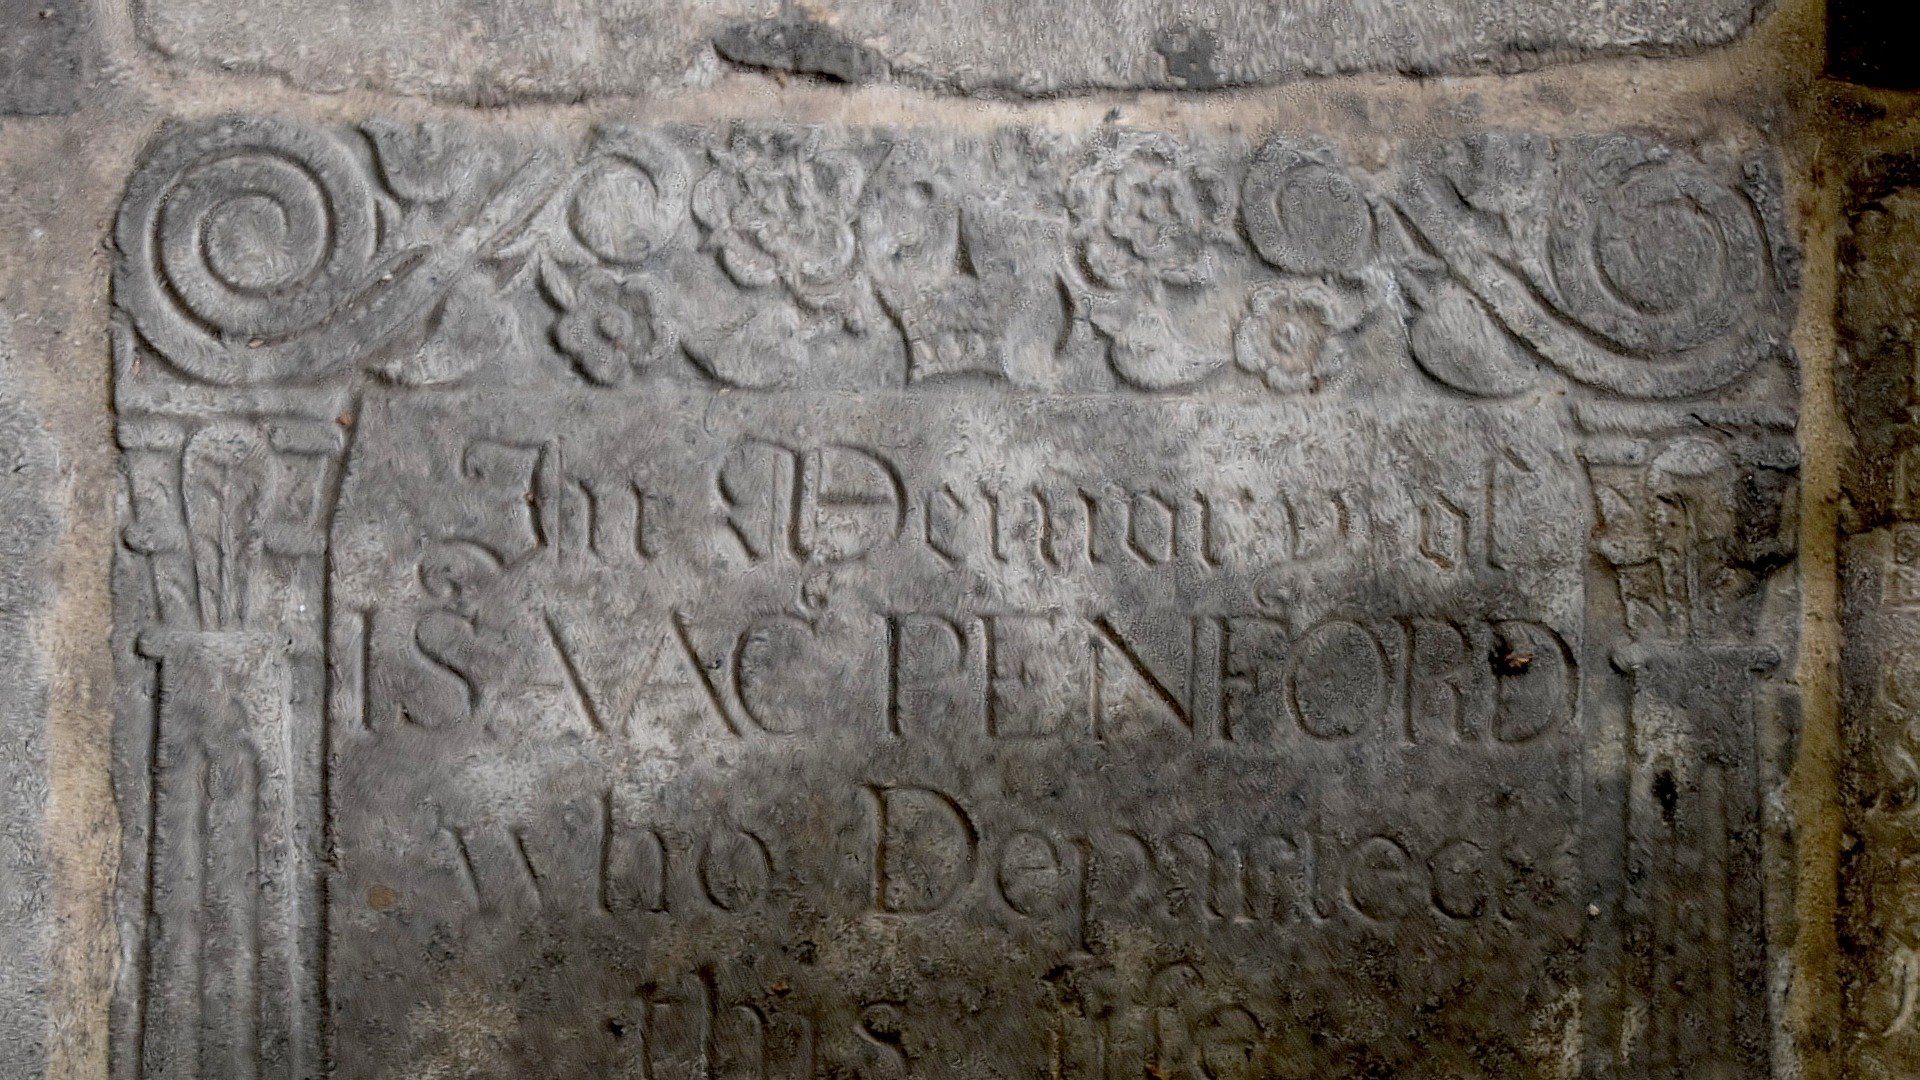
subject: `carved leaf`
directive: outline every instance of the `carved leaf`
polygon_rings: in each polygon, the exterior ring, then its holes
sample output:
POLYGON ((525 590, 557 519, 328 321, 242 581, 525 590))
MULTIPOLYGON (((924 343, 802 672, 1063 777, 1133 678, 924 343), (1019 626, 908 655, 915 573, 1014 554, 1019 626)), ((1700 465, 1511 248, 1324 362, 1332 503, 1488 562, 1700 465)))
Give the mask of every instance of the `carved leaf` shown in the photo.
POLYGON ((1480 397, 1508 397, 1530 389, 1537 380, 1537 368, 1519 345, 1466 289, 1447 283, 1439 288, 1409 329, 1411 351, 1422 369, 1447 386, 1480 397))
POLYGON ((758 305, 748 318, 718 331, 690 335, 685 347, 700 368, 718 382, 742 388, 763 388, 793 384, 804 368, 807 356, 804 340, 809 332, 791 305, 778 301, 758 305))
POLYGON ((273 455, 256 428, 238 424, 215 424, 199 431, 185 448, 182 469, 182 491, 195 570, 201 622, 205 629, 240 628, 249 616, 249 590, 261 568, 264 529, 274 492, 273 455))

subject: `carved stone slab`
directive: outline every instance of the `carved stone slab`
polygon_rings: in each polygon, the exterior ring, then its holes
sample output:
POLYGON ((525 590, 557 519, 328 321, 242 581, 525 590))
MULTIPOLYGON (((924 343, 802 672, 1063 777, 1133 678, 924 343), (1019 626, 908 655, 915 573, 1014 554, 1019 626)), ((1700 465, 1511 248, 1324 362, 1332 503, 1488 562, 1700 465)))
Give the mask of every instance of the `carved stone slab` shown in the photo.
POLYGON ((1387 0, 1203 0, 967 0, 937 4, 905 0, 841 0, 795 5, 766 0, 728 0, 562 3, 555 0, 497 0, 460 7, 389 2, 326 6, 295 0, 153 0, 136 8, 146 37, 165 54, 222 70, 262 70, 323 91, 361 86, 472 99, 557 98, 664 88, 709 78, 717 62, 853 82, 892 79, 952 92, 1039 95, 1113 88, 1209 89, 1358 71, 1447 72, 1518 69, 1597 55, 1674 53, 1723 44, 1745 32, 1765 5, 1756 0, 1428 0, 1419 4, 1387 0))
POLYGON ((116 231, 116 400, 126 482, 115 594, 121 667, 122 929, 143 943, 122 981, 115 1050, 123 1076, 1229 1077, 1771 1075, 1764 859, 1792 657, 1794 255, 1783 242, 1773 166, 1622 135, 1558 140, 1515 132, 1411 145, 1370 171, 1315 139, 1202 137, 1111 127, 1085 132, 607 125, 579 143, 384 123, 332 130, 241 117, 167 129, 131 180, 116 231))

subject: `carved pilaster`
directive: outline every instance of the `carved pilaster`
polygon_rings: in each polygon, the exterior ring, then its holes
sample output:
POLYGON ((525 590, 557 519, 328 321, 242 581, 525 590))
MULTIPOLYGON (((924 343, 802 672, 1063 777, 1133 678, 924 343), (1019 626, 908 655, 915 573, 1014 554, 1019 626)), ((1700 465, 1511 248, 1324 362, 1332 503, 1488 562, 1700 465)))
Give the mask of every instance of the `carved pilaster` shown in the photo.
POLYGON ((1598 782, 1624 801, 1625 840, 1614 852, 1621 886, 1616 920, 1599 935, 1627 975, 1602 978, 1603 993, 1616 996, 1615 1066, 1622 1077, 1766 1076, 1772 1062, 1770 912, 1763 866, 1780 829, 1768 809, 1783 776, 1781 723, 1791 718, 1767 689, 1793 644, 1764 613, 1783 599, 1777 575, 1791 563, 1796 525, 1795 453, 1788 417, 1759 411, 1699 410, 1605 420, 1591 412, 1583 417, 1592 433, 1584 451, 1596 501, 1595 573, 1597 635, 1610 643, 1612 665, 1624 682, 1616 705, 1625 721, 1618 765, 1596 769, 1598 782))

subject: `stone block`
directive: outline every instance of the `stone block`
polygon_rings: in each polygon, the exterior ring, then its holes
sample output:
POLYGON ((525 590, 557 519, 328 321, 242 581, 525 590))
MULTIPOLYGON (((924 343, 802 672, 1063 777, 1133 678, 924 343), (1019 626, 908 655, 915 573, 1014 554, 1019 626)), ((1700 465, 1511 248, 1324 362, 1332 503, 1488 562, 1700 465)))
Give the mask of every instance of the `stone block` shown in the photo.
POLYGON ((303 87, 327 90, 366 87, 484 102, 553 99, 668 90, 709 79, 719 63, 853 82, 890 79, 944 92, 1023 96, 1119 89, 1204 90, 1364 71, 1430 73, 1521 70, 1561 61, 1621 54, 1668 55, 1724 44, 1747 31, 1763 6, 1758 0, 1624 0, 1600 5, 1573 0, 1288 0, 1278 3, 1255 0, 962 0, 934 5, 912 0, 833 0, 797 6, 768 0, 586 0, 502 0, 456 5, 381 0, 345 5, 286 0, 150 0, 137 8, 146 39, 168 56, 217 70, 270 72, 303 87))

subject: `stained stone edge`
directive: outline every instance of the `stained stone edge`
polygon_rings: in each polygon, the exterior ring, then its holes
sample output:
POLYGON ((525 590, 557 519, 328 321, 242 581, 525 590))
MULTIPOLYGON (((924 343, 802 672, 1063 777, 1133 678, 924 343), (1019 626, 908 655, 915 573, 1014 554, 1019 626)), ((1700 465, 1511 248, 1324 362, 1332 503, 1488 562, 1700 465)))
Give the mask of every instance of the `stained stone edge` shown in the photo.
POLYGON ((0 823, 0 958, 0 1075, 25 1079, 46 1074, 49 1033, 49 952, 53 927, 46 827, 49 792, 46 738, 49 694, 40 627, 50 605, 50 551, 57 521, 53 500, 54 464, 52 445, 19 388, 18 366, 9 341, 4 313, 0 313, 0 556, 0 823))

